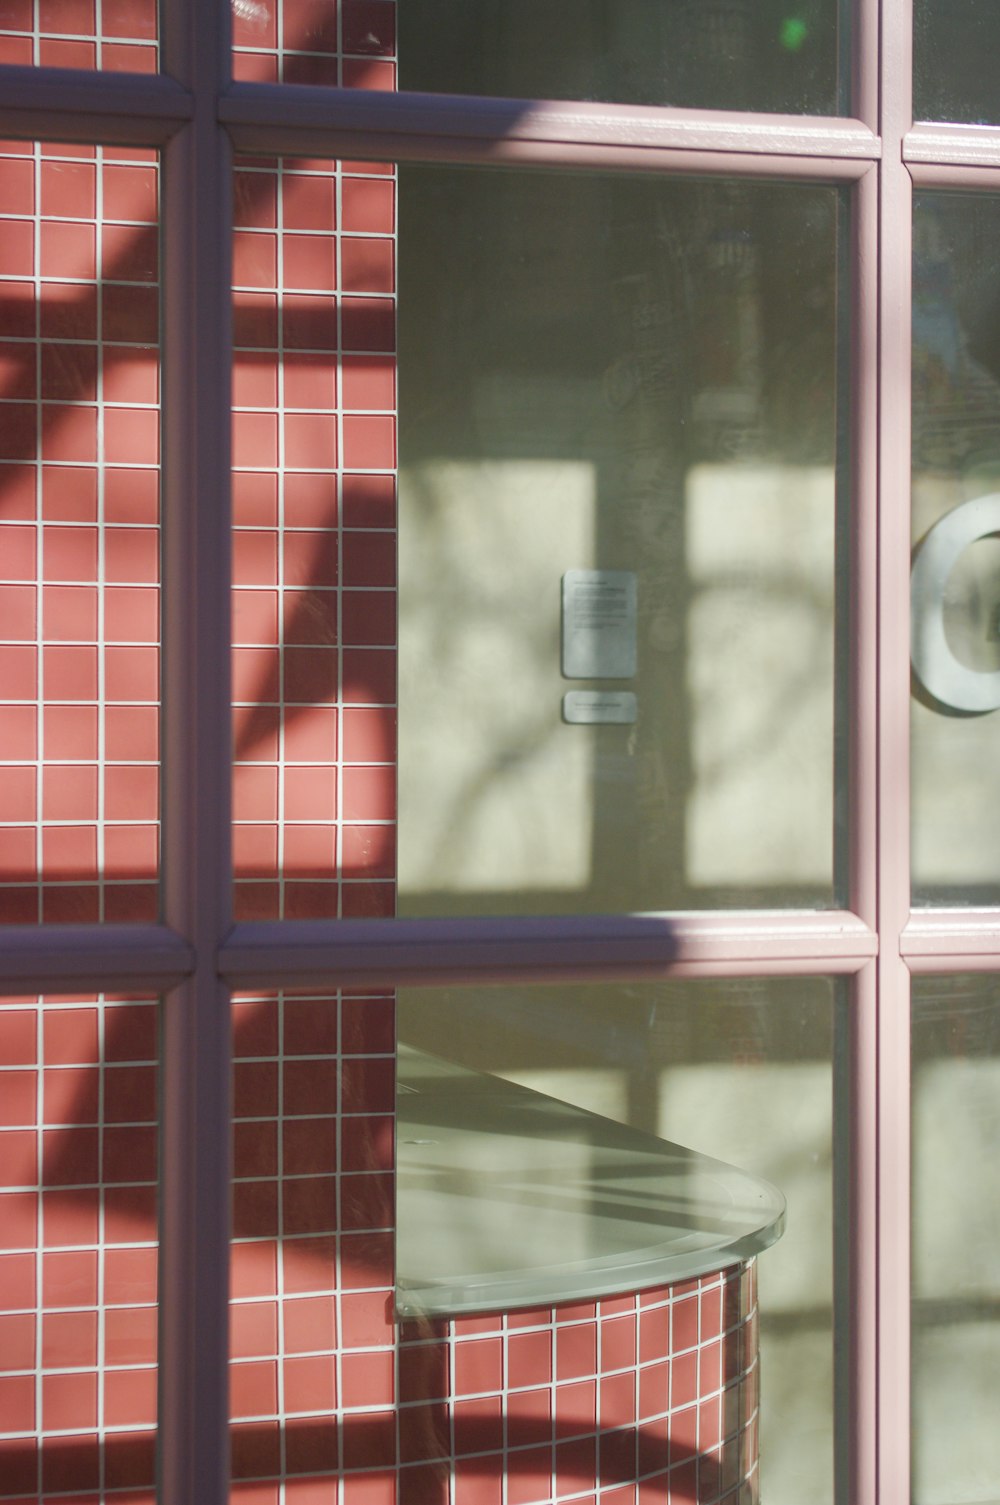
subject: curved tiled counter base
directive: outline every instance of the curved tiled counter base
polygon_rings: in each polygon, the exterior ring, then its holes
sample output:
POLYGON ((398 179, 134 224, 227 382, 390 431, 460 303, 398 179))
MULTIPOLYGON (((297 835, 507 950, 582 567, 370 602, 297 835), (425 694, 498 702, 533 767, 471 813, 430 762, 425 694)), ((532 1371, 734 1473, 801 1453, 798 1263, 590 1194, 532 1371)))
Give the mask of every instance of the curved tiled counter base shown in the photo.
POLYGON ((758 1371, 755 1265, 752 1261, 658 1289, 586 1302, 500 1314, 406 1320, 400 1325, 398 1395, 399 1505, 655 1505, 757 1505, 758 1371))

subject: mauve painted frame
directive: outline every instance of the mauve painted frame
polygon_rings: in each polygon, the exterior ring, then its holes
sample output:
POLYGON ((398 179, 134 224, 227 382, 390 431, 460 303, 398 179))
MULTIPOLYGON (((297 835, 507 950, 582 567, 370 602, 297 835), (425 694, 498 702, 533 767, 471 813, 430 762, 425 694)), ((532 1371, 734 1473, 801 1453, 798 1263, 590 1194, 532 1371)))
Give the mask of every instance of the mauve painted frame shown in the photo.
POLYGON ((131 985, 164 993, 159 1500, 165 1505, 224 1505, 228 1498, 227 1368, 231 986, 507 980, 516 977, 850 975, 849 1310, 838 1313, 843 1413, 838 1428, 838 1499, 851 1505, 909 1505, 909 973, 1000 969, 1000 910, 910 912, 908 746, 910 200, 912 185, 1000 191, 1000 128, 911 123, 911 0, 854 0, 852 120, 385 94, 232 82, 228 4, 170 0, 162 10, 162 75, 83 74, 38 68, 0 67, 0 129, 4 135, 156 146, 164 150, 164 908, 162 925, 5 928, 0 945, 0 992, 131 985), (231 904, 229 659, 230 163, 233 150, 360 157, 805 178, 852 187, 850 825, 847 912, 697 914, 544 920, 233 923, 231 904))

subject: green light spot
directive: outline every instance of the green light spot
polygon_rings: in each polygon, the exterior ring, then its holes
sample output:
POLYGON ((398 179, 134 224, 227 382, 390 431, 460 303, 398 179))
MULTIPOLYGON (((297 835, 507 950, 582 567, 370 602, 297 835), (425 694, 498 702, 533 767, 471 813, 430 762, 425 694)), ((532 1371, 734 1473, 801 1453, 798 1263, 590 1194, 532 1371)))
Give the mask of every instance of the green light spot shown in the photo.
POLYGON ((801 49, 808 35, 808 28, 806 23, 801 17, 789 16, 782 21, 779 35, 781 45, 785 50, 796 52, 801 49))

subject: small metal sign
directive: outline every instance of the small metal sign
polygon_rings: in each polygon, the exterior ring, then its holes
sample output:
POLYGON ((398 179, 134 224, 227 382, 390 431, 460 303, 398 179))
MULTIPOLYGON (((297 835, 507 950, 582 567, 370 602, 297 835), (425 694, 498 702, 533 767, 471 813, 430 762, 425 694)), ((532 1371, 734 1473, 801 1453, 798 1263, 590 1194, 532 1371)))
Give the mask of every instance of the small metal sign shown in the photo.
POLYGON ((562 578, 562 673, 565 678, 631 678, 636 672, 637 582, 635 572, 610 570, 568 570, 562 578))
POLYGON ((569 724, 613 724, 630 725, 635 723, 637 716, 637 699, 635 693, 620 691, 568 691, 563 698, 563 718, 569 724))

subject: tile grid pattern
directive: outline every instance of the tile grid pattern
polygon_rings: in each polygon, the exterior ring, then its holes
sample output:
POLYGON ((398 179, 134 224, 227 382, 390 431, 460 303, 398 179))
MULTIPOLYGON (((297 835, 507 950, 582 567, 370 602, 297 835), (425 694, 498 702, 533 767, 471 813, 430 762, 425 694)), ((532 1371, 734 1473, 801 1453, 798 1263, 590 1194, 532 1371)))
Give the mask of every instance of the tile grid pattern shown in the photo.
POLYGON ((0 1374, 0 1499, 14 1500, 98 1497, 127 1498, 130 1505, 151 1505, 156 1399, 157 1048, 158 1004, 151 1000, 94 995, 60 999, 14 998, 0 1004, 0 1374))
POLYGON ((241 161, 236 183, 234 437, 234 628, 236 909, 239 918, 380 917, 392 913, 395 858, 395 537, 394 185, 391 172, 353 163, 241 161))
POLYGON ((0 149, 0 193, 4 207, 0 256, 0 682, 5 728, 0 785, 0 922, 138 920, 155 918, 158 802, 158 415, 157 161, 151 152, 5 142, 0 149))
POLYGON ((156 0, 0 0, 0 63, 61 68, 134 72, 156 72, 158 64, 158 25, 156 0))
POLYGON ((389 90, 396 88, 396 0, 270 0, 235 0, 233 11, 233 73, 238 80, 389 90))

